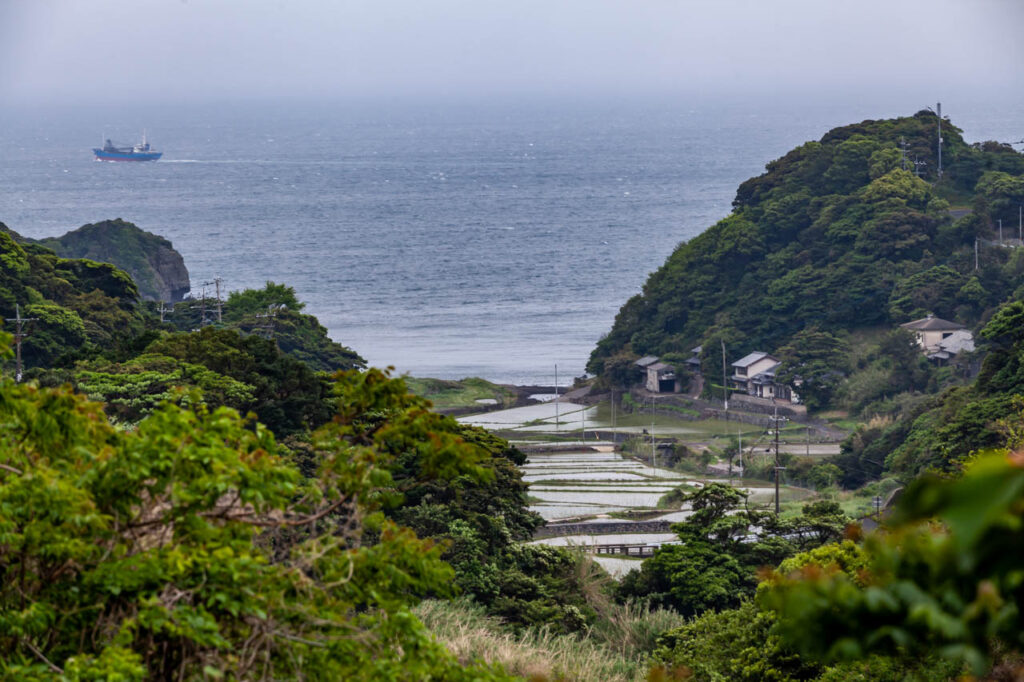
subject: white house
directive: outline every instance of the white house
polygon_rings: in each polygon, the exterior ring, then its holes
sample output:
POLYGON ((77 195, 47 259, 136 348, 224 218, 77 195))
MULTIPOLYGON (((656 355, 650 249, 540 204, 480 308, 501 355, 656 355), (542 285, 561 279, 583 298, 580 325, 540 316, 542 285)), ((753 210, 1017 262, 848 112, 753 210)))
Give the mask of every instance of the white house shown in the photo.
POLYGON ((744 392, 748 395, 760 398, 773 399, 789 402, 798 402, 797 398, 789 386, 776 382, 775 370, 782 364, 777 358, 765 352, 755 351, 733 363, 734 373, 730 378, 735 390, 744 392))
POLYGON ((941 319, 930 314, 924 318, 899 325, 914 333, 917 339, 918 345, 927 353, 937 352, 942 341, 951 337, 957 332, 964 331, 973 343, 973 336, 964 326, 957 323, 941 319))
POLYGON ((925 318, 902 324, 901 327, 914 333, 918 344, 929 359, 943 365, 961 353, 969 353, 975 350, 972 332, 959 324, 929 315, 925 318))

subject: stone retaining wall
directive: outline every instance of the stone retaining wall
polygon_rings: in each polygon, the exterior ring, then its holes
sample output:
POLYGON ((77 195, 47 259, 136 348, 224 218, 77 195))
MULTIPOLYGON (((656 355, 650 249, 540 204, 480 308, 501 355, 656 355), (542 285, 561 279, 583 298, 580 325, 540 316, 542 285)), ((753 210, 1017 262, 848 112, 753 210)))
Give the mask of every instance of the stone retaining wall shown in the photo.
POLYGON ((620 521, 581 523, 567 523, 549 524, 537 529, 534 534, 534 539, 539 539, 572 535, 599 535, 645 533, 665 533, 670 532, 671 521, 640 521, 636 522, 620 521))

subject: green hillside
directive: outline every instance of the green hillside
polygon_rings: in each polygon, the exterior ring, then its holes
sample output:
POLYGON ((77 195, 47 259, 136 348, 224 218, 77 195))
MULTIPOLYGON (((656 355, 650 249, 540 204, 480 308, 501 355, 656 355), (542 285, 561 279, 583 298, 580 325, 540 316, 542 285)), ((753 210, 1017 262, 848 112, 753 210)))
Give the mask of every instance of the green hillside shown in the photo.
MULTIPOLYGON (((592 353, 587 369, 609 383, 624 383, 633 359, 650 353, 670 358, 703 344, 707 371, 719 366, 722 341, 733 359, 752 351, 807 346, 797 333, 811 329, 843 340, 849 332, 870 328, 890 328, 930 313, 974 328, 1004 302, 1021 296, 1024 251, 995 246, 997 219, 1016 228, 1018 206, 1024 202, 1024 156, 999 143, 966 144, 959 129, 943 120, 943 176, 937 178, 937 117, 924 110, 911 117, 864 122, 831 130, 817 142, 808 142, 767 165, 766 173, 740 185, 731 214, 686 244, 681 244, 646 282, 641 293, 624 303, 611 329, 592 353), (975 268, 975 238, 982 239, 975 268)), ((790 366, 801 364, 799 353, 790 358, 790 366)))

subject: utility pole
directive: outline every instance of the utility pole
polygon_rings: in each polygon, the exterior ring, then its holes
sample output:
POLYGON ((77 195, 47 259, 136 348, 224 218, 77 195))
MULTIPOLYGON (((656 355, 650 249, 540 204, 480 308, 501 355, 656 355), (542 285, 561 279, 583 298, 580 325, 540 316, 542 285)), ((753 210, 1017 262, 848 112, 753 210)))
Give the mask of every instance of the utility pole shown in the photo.
POLYGON ((775 513, 777 517, 780 515, 780 479, 781 471, 785 469, 781 466, 779 446, 779 433, 780 423, 786 421, 786 417, 779 417, 776 405, 773 417, 769 418, 773 425, 774 429, 774 448, 775 496, 775 513))
POLYGON ((999 235, 999 240, 1000 246, 1003 246, 1003 237, 1002 222, 1002 218, 998 219, 999 235))
POLYGON ((615 402, 614 388, 612 388, 611 391, 610 408, 611 406, 611 422, 612 430, 613 448, 615 443, 617 443, 616 432, 616 425, 615 402))
POLYGON ((556 433, 560 430, 559 423, 559 399, 558 380, 557 363, 554 367, 555 377, 555 396, 554 400, 555 404, 556 420, 556 433))
POLYGON ((976 272, 979 268, 979 241, 976 236, 974 248, 975 254, 975 265, 974 269, 976 272))
POLYGON ((272 304, 267 306, 267 313, 263 314, 255 314, 256 318, 266 320, 258 325, 254 328, 260 330, 266 334, 265 338, 272 341, 275 331, 275 323, 274 321, 279 310, 282 307, 281 304, 272 304))
POLYGON ((938 165, 937 170, 937 176, 941 181, 942 173, 942 144, 943 140, 942 135, 942 129, 941 125, 942 121, 941 108, 941 103, 938 101, 936 111, 938 122, 937 160, 938 165))
POLYGON ((16 372, 15 381, 20 383, 22 379, 22 359, 21 348, 22 340, 29 335, 24 329, 25 323, 38 320, 38 318, 23 318, 20 314, 20 305, 16 304, 16 314, 15 318, 5 318, 6 322, 15 322, 15 332, 14 336, 16 349, 16 372))
POLYGON ((907 154, 907 144, 903 135, 900 139, 901 159, 901 168, 905 171, 907 168, 908 161, 907 154))
POLYGON ((723 395, 724 409, 727 413, 728 407, 728 391, 726 375, 726 351, 724 341, 724 339, 721 340, 722 354, 723 384, 723 395))
POLYGON ((199 300, 201 304, 191 306, 192 310, 199 309, 201 314, 200 325, 200 329, 208 324, 206 303, 207 299, 206 292, 206 286, 205 282, 202 286, 199 300))
POLYGON ((203 287, 214 285, 215 287, 217 319, 218 323, 222 323, 222 304, 220 292, 222 279, 221 277, 215 277, 213 280, 203 283, 203 287))
POLYGON ((743 461, 742 456, 743 452, 742 447, 742 430, 738 428, 737 436, 738 438, 738 452, 739 464, 741 471, 741 477, 742 473, 743 461))
POLYGON ((162 325, 165 321, 165 314, 173 312, 173 306, 170 308, 166 308, 164 301, 160 301, 159 307, 160 321, 162 325))
POLYGON ((652 456, 652 469, 656 468, 656 452, 654 428, 654 399, 652 395, 651 400, 651 428, 650 435, 651 433, 652 456))

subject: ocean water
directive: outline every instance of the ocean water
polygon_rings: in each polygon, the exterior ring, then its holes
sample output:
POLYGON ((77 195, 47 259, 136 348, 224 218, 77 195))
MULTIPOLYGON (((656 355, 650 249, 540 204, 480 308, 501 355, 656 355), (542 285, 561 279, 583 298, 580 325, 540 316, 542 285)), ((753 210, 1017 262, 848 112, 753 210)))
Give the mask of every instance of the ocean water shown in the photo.
MULTIPOLYGON (((765 163, 840 124, 915 112, 923 103, 857 101, 853 104, 730 101, 695 98, 660 101, 364 102, 0 109, 0 222, 29 237, 56 236, 87 223, 119 217, 169 239, 184 256, 196 293, 204 282, 220 276, 228 290, 262 286, 267 280, 290 284, 336 340, 354 348, 372 364, 418 375, 451 378, 477 376, 508 383, 552 383, 556 364, 562 384, 583 373, 586 358, 619 309, 676 246, 728 214, 738 183, 761 172, 765 163), (164 159, 147 165, 94 162, 90 150, 106 137, 130 143, 144 130, 164 159)), ((1021 105, 957 107, 942 105, 969 140, 1020 140, 1021 105)))

